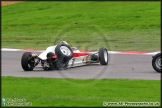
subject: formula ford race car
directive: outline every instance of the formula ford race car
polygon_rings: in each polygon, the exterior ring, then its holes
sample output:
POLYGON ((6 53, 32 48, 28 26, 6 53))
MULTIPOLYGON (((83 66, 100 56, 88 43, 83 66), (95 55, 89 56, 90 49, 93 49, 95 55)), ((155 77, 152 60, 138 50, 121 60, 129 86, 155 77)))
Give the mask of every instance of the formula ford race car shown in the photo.
POLYGON ((108 53, 107 49, 103 47, 98 50, 100 51, 96 52, 83 51, 77 50, 79 49, 75 47, 71 47, 66 43, 68 42, 61 40, 63 39, 58 38, 54 41, 54 45, 52 46, 47 47, 47 49, 38 55, 38 54, 30 52, 25 52, 22 56, 21 61, 21 65, 24 71, 31 71, 40 63, 44 70, 54 70, 67 69, 67 68, 80 66, 87 65, 91 63, 99 63, 99 61, 101 65, 107 65, 108 63, 108 53), (56 40, 57 42, 58 40, 62 41, 58 44, 56 44, 56 40))
POLYGON ((160 73, 161 73, 161 53, 157 53, 156 55, 152 56, 152 66, 154 69, 156 71, 160 73))

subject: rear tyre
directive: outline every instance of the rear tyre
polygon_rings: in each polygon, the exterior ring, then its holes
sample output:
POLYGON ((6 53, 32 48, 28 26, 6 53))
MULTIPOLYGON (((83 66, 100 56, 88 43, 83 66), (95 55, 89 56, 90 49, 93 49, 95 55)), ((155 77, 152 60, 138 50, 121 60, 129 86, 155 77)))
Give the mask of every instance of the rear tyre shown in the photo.
MULTIPOLYGON (((73 51, 72 50, 67 44, 61 44, 63 43, 59 44, 58 44, 55 49, 55 54, 57 55, 57 59, 58 58, 60 63, 63 64, 67 64, 68 63, 71 58, 72 60, 73 55, 73 51)), ((62 66, 61 65, 61 67, 62 67, 62 66)))
POLYGON ((99 51, 99 60, 101 65, 107 65, 108 63, 108 53, 106 48, 100 48, 99 51))
POLYGON ((32 71, 34 67, 34 59, 30 58, 30 55, 33 53, 29 52, 25 52, 22 56, 21 61, 21 65, 24 71, 32 71))
POLYGON ((161 73, 161 53, 159 53, 155 55, 152 60, 152 66, 154 69, 156 71, 160 73, 161 73))

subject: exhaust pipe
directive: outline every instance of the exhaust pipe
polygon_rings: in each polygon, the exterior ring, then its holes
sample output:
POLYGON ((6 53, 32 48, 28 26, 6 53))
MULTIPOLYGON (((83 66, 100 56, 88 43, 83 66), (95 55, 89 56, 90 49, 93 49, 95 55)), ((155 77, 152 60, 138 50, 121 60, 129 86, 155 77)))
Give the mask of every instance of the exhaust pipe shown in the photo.
POLYGON ((33 53, 29 56, 32 57, 36 57, 39 56, 35 53, 33 53))

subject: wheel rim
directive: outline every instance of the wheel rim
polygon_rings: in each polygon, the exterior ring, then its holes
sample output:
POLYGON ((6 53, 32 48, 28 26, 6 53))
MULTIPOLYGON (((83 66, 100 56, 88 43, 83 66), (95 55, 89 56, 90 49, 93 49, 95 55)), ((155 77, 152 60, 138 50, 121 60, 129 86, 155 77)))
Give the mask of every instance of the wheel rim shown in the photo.
POLYGON ((158 57, 155 62, 156 67, 159 69, 161 69, 161 57, 158 57))
POLYGON ((107 51, 105 49, 104 53, 104 57, 106 64, 108 60, 108 58, 107 51))
POLYGON ((64 46, 61 46, 60 49, 63 54, 67 56, 71 55, 71 52, 68 47, 64 46))

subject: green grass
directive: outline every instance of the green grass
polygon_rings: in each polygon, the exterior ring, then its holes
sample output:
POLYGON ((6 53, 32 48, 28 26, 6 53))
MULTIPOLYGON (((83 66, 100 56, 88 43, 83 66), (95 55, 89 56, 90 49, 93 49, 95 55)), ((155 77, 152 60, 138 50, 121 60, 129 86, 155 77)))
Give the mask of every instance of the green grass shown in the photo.
POLYGON ((32 77, 32 78, 10 77, 6 77, 2 76, 2 98, 25 98, 27 103, 28 102, 32 102, 33 107, 34 106, 103 106, 103 102, 105 101, 110 102, 160 102, 160 80, 140 80, 118 79, 86 79, 54 78, 36 78, 32 77))
POLYGON ((44 50, 47 46, 52 45, 55 38, 59 37, 65 40, 72 46, 81 46, 81 49, 90 49, 97 50, 103 46, 107 47, 109 50, 128 51, 134 50, 143 51, 155 51, 160 50, 160 2, 111 2, 96 2, 92 1, 84 2, 83 1, 77 2, 36 2, 22 2, 12 5, 2 6, 1 16, 2 28, 2 47, 19 48, 31 48, 40 49, 44 50))

